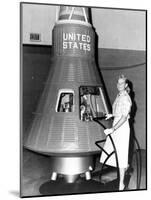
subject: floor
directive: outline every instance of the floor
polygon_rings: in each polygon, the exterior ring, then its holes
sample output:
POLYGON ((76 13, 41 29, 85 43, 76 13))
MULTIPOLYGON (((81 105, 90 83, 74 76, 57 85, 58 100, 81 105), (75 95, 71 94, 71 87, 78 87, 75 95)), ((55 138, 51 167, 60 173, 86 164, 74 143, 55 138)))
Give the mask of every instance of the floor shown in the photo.
MULTIPOLYGON (((24 149, 23 152, 22 173, 21 180, 21 191, 22 197, 31 196, 39 196, 52 195, 82 193, 110 192, 118 191, 118 185, 116 169, 114 168, 104 166, 106 167, 101 171, 102 166, 99 162, 99 157, 97 157, 95 170, 92 173, 92 180, 86 181, 82 175, 79 177, 75 183, 66 183, 62 176, 56 181, 50 181, 51 171, 51 165, 49 157, 43 155, 37 154, 28 150, 24 149), (101 178, 99 177, 102 173, 101 178)), ((132 166, 128 171, 125 177, 125 182, 126 186, 125 190, 134 190, 138 189, 142 190, 146 189, 146 150, 137 150, 133 157, 132 166), (141 174, 140 171, 140 163, 141 165, 141 174)))

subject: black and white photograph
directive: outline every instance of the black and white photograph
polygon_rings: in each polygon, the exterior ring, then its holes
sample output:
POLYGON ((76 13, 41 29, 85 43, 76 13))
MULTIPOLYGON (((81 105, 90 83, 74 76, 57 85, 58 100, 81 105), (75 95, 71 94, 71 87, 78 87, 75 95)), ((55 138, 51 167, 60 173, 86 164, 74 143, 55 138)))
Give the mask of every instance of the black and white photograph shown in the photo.
POLYGON ((20 142, 20 197, 37 197, 81 194, 112 193, 123 193, 133 191, 147 190, 147 55, 147 10, 138 8, 118 8, 81 5, 37 3, 21 2, 20 7, 20 57, 21 61, 20 72, 20 105, 21 109, 20 120, 21 125, 20 142))

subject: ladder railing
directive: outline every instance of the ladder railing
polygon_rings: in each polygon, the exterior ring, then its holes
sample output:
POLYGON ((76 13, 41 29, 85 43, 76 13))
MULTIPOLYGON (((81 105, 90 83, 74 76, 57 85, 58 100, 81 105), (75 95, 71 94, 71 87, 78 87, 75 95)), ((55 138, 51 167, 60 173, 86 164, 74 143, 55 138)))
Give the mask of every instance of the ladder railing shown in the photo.
MULTIPOLYGON (((104 162, 101 169, 102 171, 108 159, 114 154, 115 154, 116 165, 117 169, 117 175, 118 185, 119 183, 120 177, 119 166, 118 157, 116 147, 112 137, 110 133, 107 137, 109 137, 110 140, 112 144, 114 150, 109 154, 109 153, 105 151, 103 147, 98 144, 103 143, 107 140, 106 139, 100 140, 95 142, 95 143, 101 150, 102 151, 107 155, 107 157, 104 162)), ((103 119, 101 118, 93 118, 94 121, 100 125, 105 129, 107 128, 99 121, 99 120, 103 119)))

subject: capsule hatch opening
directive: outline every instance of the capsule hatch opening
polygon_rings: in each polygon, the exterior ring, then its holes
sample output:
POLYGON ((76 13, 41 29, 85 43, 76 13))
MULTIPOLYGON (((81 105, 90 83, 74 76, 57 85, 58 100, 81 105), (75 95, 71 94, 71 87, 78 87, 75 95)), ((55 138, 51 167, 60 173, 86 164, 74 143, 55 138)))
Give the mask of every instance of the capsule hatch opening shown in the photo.
POLYGON ((105 99, 104 93, 101 87, 102 86, 82 86, 79 88, 80 106, 80 119, 83 121, 88 121, 86 122, 93 121, 93 118, 97 117, 101 117, 106 116, 104 115, 108 113, 108 110, 105 99))

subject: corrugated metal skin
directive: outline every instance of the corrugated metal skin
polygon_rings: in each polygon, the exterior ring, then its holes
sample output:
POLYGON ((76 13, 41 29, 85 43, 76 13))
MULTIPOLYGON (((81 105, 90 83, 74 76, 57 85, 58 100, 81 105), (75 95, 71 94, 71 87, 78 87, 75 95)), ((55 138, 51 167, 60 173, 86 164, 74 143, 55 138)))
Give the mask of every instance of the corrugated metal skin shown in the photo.
MULTIPOLYGON (((105 136, 103 132, 103 128, 94 122, 84 122, 80 120, 79 105, 79 87, 84 85, 97 86, 102 86, 101 78, 100 78, 98 70, 94 60, 94 33, 91 27, 87 27, 80 25, 80 31, 85 34, 85 31, 91 35, 92 48, 90 52, 86 52, 70 51, 64 51, 61 47, 61 43, 60 38, 62 38, 62 29, 64 25, 56 25, 54 30, 57 30, 57 34, 53 31, 54 41, 54 58, 51 64, 51 68, 47 82, 45 84, 45 88, 41 97, 35 116, 33 123, 30 130, 29 135, 25 143, 26 147, 31 150, 49 155, 58 154, 58 153, 65 154, 77 154, 93 153, 99 150, 98 149, 95 144, 95 141, 98 140, 103 139, 105 136), (56 106, 58 95, 59 89, 72 89, 74 92, 74 111, 68 113, 60 112, 56 112, 56 106)), ((68 30, 77 30, 77 25, 73 24, 64 27, 68 30)))

